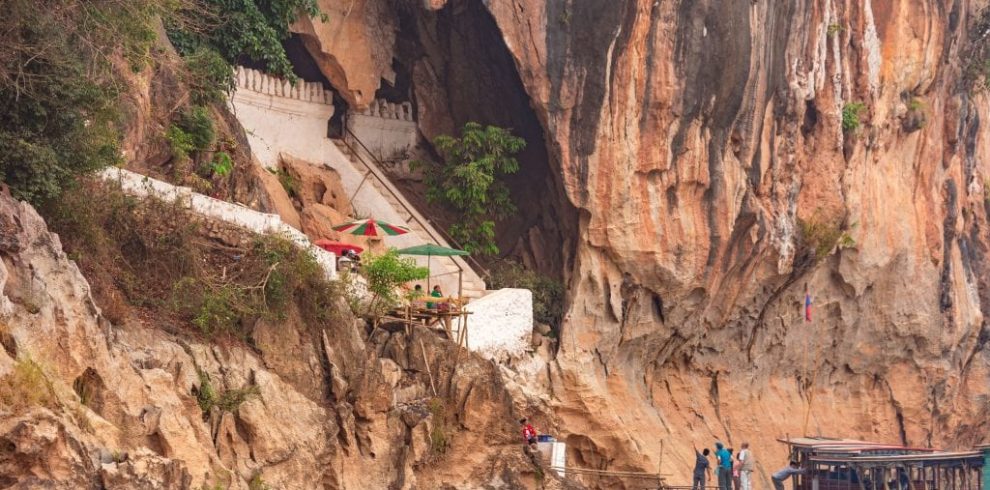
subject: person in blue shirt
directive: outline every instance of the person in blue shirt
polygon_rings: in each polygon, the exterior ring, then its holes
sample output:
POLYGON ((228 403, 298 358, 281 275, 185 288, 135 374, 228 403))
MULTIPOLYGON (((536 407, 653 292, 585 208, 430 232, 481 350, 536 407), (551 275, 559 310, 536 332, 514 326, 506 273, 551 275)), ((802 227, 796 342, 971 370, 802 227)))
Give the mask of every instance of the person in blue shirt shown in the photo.
POLYGON ((705 490, 706 477, 709 470, 710 463, 708 457, 710 453, 710 449, 706 448, 700 453, 695 447, 696 458, 696 462, 694 467, 692 483, 692 490, 705 490))
POLYGON ((732 473, 733 463, 731 453, 725 448, 721 442, 715 442, 716 450, 715 454, 717 459, 718 469, 717 478, 718 476, 718 485, 720 490, 731 490, 732 480, 732 473))

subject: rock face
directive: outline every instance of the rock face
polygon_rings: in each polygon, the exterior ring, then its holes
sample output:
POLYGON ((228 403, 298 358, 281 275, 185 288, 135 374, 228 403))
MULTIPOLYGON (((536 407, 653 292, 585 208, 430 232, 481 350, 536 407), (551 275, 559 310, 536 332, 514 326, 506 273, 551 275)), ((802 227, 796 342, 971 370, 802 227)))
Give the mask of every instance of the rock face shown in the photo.
POLYGON ((313 57, 320 69, 352 107, 364 110, 371 103, 382 79, 394 81, 395 75, 391 68, 392 49, 394 45, 397 27, 395 17, 390 15, 387 0, 318 0, 317 5, 326 18, 301 18, 292 26, 292 30, 300 35, 307 50, 313 57))
POLYGON ((685 482, 692 462, 691 444, 710 444, 713 438, 754 444, 763 478, 786 457, 774 437, 806 433, 867 438, 908 444, 963 446, 986 435, 990 336, 983 317, 990 303, 987 287, 987 141, 980 123, 987 118, 987 100, 965 77, 982 3, 896 0, 784 2, 514 0, 488 3, 548 136, 566 196, 580 211, 575 263, 568 271, 570 304, 552 384, 562 425, 578 463, 655 468, 661 439, 667 441, 664 467, 685 482), (812 231, 826 225, 837 233, 844 229, 847 247, 835 252, 812 231), (812 322, 803 321, 804 291, 814 299, 812 322), (850 121, 861 103, 860 125, 850 121))
POLYGON ((0 486, 7 488, 69 488, 178 489, 208 487, 259 488, 260 483, 283 489, 388 488, 438 488, 442 482, 466 488, 484 484, 515 487, 534 480, 535 468, 523 455, 516 440, 514 408, 495 365, 467 353, 428 329, 368 332, 363 321, 352 319, 314 331, 303 328, 293 309, 283 321, 259 321, 250 334, 252 346, 239 341, 210 341, 179 327, 170 332, 147 326, 139 317, 111 326, 91 299, 88 284, 32 207, 0 194, 0 414, 0 486), (430 436, 441 433, 449 451, 439 455, 430 436), (218 400, 203 409, 203 399, 218 400))
MULTIPOLYGON (((578 219, 559 234, 563 271, 569 286, 569 307, 550 381, 562 434, 569 434, 570 463, 599 467, 653 469, 665 440, 663 469, 685 484, 692 462, 691 444, 710 445, 713 439, 753 443, 763 480, 786 457, 775 437, 808 433, 956 447, 978 442, 986 433, 990 331, 983 318, 989 307, 987 218, 988 140, 981 124, 987 117, 987 96, 974 88, 973 63, 982 63, 985 2, 921 0, 811 1, 509 0, 483 3, 493 17, 545 135, 553 176, 547 187, 564 189, 555 209, 576 208, 578 219), (804 320, 805 293, 813 300, 812 321, 804 320)), ((441 80, 430 68, 444 37, 432 36, 412 71, 421 125, 443 127, 436 105, 465 105, 415 79, 441 80)), ((400 18, 417 7, 420 32, 457 32, 475 2, 453 0, 395 9, 400 18)))

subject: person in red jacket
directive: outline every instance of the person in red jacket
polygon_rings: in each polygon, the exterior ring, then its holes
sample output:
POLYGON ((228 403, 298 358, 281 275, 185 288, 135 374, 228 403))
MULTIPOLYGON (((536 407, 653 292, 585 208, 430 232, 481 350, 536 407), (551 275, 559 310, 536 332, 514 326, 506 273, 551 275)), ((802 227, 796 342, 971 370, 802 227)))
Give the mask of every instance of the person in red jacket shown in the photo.
POLYGON ((532 446, 536 445, 537 441, 537 434, 535 429, 532 425, 528 423, 526 417, 519 420, 522 427, 523 435, 525 442, 532 446))

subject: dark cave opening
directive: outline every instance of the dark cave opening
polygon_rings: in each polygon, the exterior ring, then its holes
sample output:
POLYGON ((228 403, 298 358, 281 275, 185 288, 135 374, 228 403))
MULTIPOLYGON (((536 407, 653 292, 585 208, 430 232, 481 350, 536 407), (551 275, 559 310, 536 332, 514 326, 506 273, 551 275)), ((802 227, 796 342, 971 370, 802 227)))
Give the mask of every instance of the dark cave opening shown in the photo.
MULTIPOLYGON (((520 172, 505 178, 519 211, 510 218, 496 224, 496 234, 501 257, 516 258, 530 268, 556 278, 563 277, 570 224, 576 222, 576 212, 564 196, 548 152, 544 129, 537 117, 509 50, 495 21, 482 2, 467 0, 452 0, 441 10, 433 11, 413 6, 396 6, 400 26, 395 57, 396 89, 405 80, 409 81, 408 92, 416 113, 421 135, 426 143, 441 134, 457 134, 467 121, 509 128, 527 141, 526 149, 519 154, 520 172)), ((436 224, 446 229, 457 217, 426 203, 421 182, 407 181, 402 183, 403 190, 416 205, 438 218, 436 224)))
MULTIPOLYGON (((577 212, 566 198, 556 169, 559 165, 552 161, 544 129, 532 106, 511 54, 494 19, 483 3, 475 0, 451 0, 440 10, 429 10, 420 5, 397 1, 391 3, 399 24, 392 65, 393 81, 382 79, 374 98, 392 103, 411 102, 420 137, 419 152, 410 158, 437 158, 430 142, 437 136, 458 134, 465 123, 472 122, 509 128, 528 144, 518 156, 521 170, 505 179, 518 211, 495 226, 500 255, 496 258, 479 258, 487 267, 504 258, 516 259, 530 269, 553 278, 562 279, 572 255, 574 229, 577 222, 577 212)), ((334 93, 335 112, 327 127, 330 138, 341 138, 349 107, 321 70, 299 35, 293 35, 283 43, 296 75, 306 82, 320 82, 334 93)), ((397 173, 391 177, 407 199, 440 229, 448 229, 458 217, 449 211, 427 202, 423 182, 397 173)))

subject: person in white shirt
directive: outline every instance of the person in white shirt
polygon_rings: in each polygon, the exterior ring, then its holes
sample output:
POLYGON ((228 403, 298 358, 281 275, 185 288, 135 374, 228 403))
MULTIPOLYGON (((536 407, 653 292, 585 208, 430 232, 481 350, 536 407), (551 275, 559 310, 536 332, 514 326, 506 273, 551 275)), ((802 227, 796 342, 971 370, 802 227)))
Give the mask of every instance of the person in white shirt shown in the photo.
POLYGON ((806 471, 800 468, 798 461, 790 461, 789 466, 786 467, 779 470, 773 474, 771 480, 776 490, 784 490, 783 481, 796 474, 802 474, 806 471))
POLYGON ((749 442, 743 442, 737 458, 740 464, 739 469, 741 490, 752 490, 752 473, 755 468, 755 460, 749 447, 749 442))

